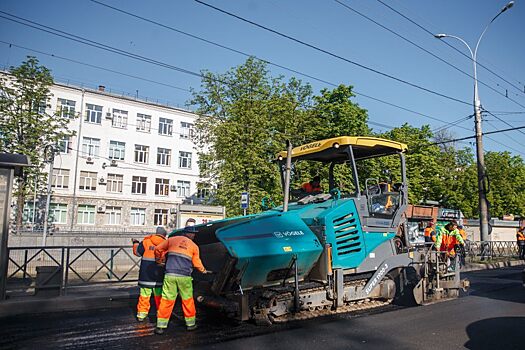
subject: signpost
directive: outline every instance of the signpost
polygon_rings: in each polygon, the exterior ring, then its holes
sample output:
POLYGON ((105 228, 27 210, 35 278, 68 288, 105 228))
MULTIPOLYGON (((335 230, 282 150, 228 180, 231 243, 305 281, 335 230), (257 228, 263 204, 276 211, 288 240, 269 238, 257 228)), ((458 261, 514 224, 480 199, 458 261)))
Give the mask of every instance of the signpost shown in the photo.
POLYGON ((249 193, 247 192, 242 192, 241 195, 240 204, 240 208, 243 209, 243 215, 246 216, 247 214, 247 209, 249 206, 249 193))

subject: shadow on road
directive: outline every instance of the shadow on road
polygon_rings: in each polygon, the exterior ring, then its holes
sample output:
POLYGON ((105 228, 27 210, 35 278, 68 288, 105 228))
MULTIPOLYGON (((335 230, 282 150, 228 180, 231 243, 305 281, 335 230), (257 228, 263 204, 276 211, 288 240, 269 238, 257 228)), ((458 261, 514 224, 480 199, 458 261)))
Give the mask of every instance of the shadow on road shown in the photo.
POLYGON ((507 350, 516 349, 525 349, 525 338, 522 336, 525 329, 525 317, 500 317, 498 318, 491 318, 475 322, 467 326, 466 330, 469 340, 463 345, 468 349, 474 350, 491 349, 503 349, 507 350))

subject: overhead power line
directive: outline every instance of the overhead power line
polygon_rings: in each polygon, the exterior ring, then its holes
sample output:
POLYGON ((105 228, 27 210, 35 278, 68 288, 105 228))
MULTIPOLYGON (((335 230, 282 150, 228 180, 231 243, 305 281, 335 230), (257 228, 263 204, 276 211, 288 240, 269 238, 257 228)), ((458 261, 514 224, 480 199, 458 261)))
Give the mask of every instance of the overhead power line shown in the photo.
POLYGON ((73 63, 96 69, 102 70, 108 72, 148 82, 175 89, 187 92, 191 91, 188 89, 173 85, 134 75, 118 71, 100 66, 76 60, 62 56, 41 51, 12 43, 1 40, 0 39, 0 43, 15 47, 32 52, 51 57, 73 63))
MULTIPOLYGON (((505 129, 496 130, 488 132, 484 132, 483 135, 485 136, 495 134, 512 131, 518 130, 525 129, 525 126, 519 126, 517 127, 516 127, 505 129)), ((435 145, 448 143, 476 138, 476 134, 472 136, 465 137, 454 139, 437 142, 428 145, 435 145)))
MULTIPOLYGON (((410 18, 394 8, 388 4, 381 0, 376 0, 380 3, 391 10, 407 20, 429 34, 433 37, 437 33, 433 33, 429 30, 415 21, 410 18)), ((508 84, 516 89, 522 93, 524 92, 521 87, 518 86, 509 81, 478 61, 477 64, 485 69, 508 84)), ((441 39, 440 41, 465 57, 470 60, 472 60, 472 58, 451 44, 441 39)))
POLYGON ((327 50, 293 37, 250 20, 212 5, 199 0, 194 0, 194 1, 222 13, 272 33, 305 46, 312 49, 343 61, 366 70, 415 88, 446 99, 467 105, 471 105, 471 103, 455 98, 408 81, 383 72, 339 55, 327 50))
MULTIPOLYGON (((453 64, 449 62, 430 51, 421 46, 409 39, 389 28, 382 24, 376 21, 370 17, 356 10, 347 4, 342 2, 341 0, 333 0, 337 3, 349 10, 370 21, 380 27, 386 30, 396 36, 418 48, 428 54, 470 78, 474 79, 474 76, 457 67, 453 64)), ((518 102, 512 99, 505 93, 501 92, 489 85, 478 79, 477 79, 479 83, 485 86, 496 93, 500 95, 513 102, 521 107, 525 108, 525 106, 518 102)))
MULTIPOLYGON (((225 45, 206 39, 168 25, 143 16, 138 15, 114 6, 111 6, 96 0, 89 0, 92 2, 113 10, 141 20, 158 26, 195 39, 247 57, 252 57, 268 64, 305 77, 318 81, 331 86, 337 87, 338 84, 331 82, 297 70, 262 58, 256 56, 256 55, 241 51, 225 45)), ((409 112, 435 121, 442 122, 444 119, 435 118, 399 105, 383 100, 361 92, 357 90, 352 90, 355 94, 395 108, 409 112)))
MULTIPOLYGON (((0 17, 17 23, 26 26, 54 35, 103 50, 130 58, 177 71, 183 73, 204 78, 202 74, 184 69, 155 60, 128 52, 114 47, 93 41, 62 31, 31 21, 0 11, 0 12, 19 19, 19 20, 0 15, 0 17), (25 23, 21 21, 27 21, 30 23, 25 23), (45 28, 37 27, 41 26, 45 28)), ((352 91, 357 95, 403 110, 438 122, 443 122, 443 119, 430 116, 413 110, 363 93, 356 91, 352 91)), ((289 68, 290 71, 321 81, 333 86, 338 86, 337 84, 329 82, 289 68)), ((213 80, 230 85, 232 85, 225 82, 212 78, 213 80)), ((285 69, 289 69, 284 66, 279 66, 285 69)), ((261 60, 267 62, 269 61, 261 60)))
MULTIPOLYGON (((483 109, 483 111, 494 117, 506 125, 511 127, 515 127, 514 126, 498 116, 485 109, 483 109)), ((521 130, 516 130, 521 133, 525 135, 525 132, 521 130)))

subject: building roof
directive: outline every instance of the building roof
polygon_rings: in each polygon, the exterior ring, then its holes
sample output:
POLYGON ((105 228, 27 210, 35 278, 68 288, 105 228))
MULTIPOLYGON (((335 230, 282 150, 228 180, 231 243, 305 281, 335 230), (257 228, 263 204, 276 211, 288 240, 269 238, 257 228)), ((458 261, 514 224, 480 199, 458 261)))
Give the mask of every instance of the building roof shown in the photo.
MULTIPOLYGON (((355 160, 384 156, 407 151, 407 145, 402 143, 390 140, 372 137, 358 136, 341 136, 313 142, 293 148, 292 155, 292 159, 305 159, 325 162, 340 161, 344 161, 348 159, 345 146, 352 146, 355 160)), ((278 159, 286 158, 287 152, 283 151, 277 154, 278 159)))

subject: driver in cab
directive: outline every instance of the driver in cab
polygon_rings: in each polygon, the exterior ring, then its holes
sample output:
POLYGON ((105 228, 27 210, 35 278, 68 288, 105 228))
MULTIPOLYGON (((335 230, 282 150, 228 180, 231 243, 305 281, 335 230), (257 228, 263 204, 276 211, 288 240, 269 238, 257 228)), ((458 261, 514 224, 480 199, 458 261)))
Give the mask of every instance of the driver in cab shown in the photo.
POLYGON ((310 182, 305 182, 307 183, 302 184, 301 189, 304 192, 310 194, 314 194, 323 192, 322 188, 320 186, 320 176, 316 175, 318 176, 314 176, 310 182))

